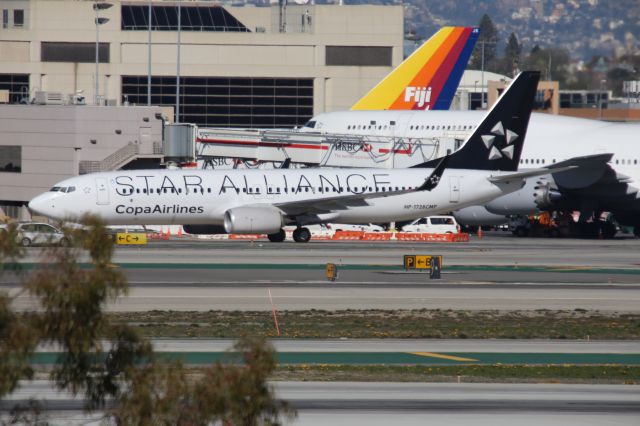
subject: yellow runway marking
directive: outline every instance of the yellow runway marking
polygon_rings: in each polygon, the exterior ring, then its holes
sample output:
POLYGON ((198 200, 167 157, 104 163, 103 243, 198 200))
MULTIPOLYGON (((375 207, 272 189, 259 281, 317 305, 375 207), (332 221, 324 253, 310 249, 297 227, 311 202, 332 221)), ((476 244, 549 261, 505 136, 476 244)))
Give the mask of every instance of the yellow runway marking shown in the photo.
POLYGON ((413 352, 410 354, 421 356, 438 358, 451 360, 465 362, 473 361, 477 361, 479 360, 468 358, 464 358, 455 356, 436 353, 424 352, 413 352))

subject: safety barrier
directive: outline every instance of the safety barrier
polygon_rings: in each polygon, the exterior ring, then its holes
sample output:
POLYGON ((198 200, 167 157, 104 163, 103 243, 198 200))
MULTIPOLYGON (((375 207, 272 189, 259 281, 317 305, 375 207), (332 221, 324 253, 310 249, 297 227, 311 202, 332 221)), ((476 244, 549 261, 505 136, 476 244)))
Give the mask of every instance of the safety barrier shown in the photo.
POLYGON ((437 242, 469 242, 469 233, 460 233, 452 234, 454 233, 443 234, 421 233, 396 233, 396 239, 402 241, 414 241, 437 242))
POLYGON ((393 232, 364 232, 361 239, 363 240, 370 241, 387 241, 391 240, 394 234, 393 232))
POLYGON ((360 240, 362 239, 364 234, 366 234, 362 231, 336 231, 333 236, 331 240, 360 240))
POLYGON ((240 240, 252 240, 268 238, 266 234, 231 234, 230 236, 229 234, 229 239, 240 240))
MULTIPOLYGON (((314 233, 312 236, 312 241, 325 240, 329 240, 338 241, 342 240, 361 241, 389 241, 393 240, 402 241, 429 242, 469 242, 469 233, 443 234, 391 232, 338 231, 332 234, 327 232, 314 233)), ((217 235, 198 235, 196 238, 220 240, 228 239, 235 240, 248 240, 267 239, 267 234, 219 234, 217 235)), ((147 238, 151 240, 168 240, 170 236, 169 232, 147 233, 147 238)), ((287 240, 292 240, 292 232, 286 231, 287 240)))

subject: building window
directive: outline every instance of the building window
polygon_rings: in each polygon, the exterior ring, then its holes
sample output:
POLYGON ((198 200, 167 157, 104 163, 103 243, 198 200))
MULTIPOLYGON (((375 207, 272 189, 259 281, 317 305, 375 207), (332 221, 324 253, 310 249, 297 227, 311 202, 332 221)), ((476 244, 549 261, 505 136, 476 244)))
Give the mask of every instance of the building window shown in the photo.
MULTIPOLYGON (((95 63, 95 43, 91 42, 84 43, 78 42, 42 42, 41 47, 41 62, 64 62, 87 63, 95 63)), ((99 43, 99 63, 107 63, 110 61, 109 48, 109 43, 99 43)))
MULTIPOLYGON (((183 5, 180 12, 181 30, 186 31, 238 32, 251 32, 248 28, 240 22, 224 8, 218 5, 204 6, 191 6, 183 5)), ((149 30, 148 15, 148 5, 122 5, 121 10, 122 19, 121 24, 121 30, 144 31, 149 30)), ((178 7, 174 5, 152 5, 151 29, 155 31, 178 31, 178 7)))
POLYGON ((0 90, 9 90, 9 103, 15 104, 23 102, 28 103, 30 91, 29 82, 29 74, 0 74, 0 90))
POLYGON ((358 46, 326 46, 326 65, 331 66, 392 66, 392 47, 358 46))
POLYGON ((13 23, 15 27, 23 27, 24 25, 24 10, 19 9, 15 9, 13 15, 13 23))
POLYGON ((9 11, 6 9, 4 9, 2 15, 2 27, 4 28, 8 28, 9 20, 9 11))
MULTIPOLYGON (((292 79, 288 78, 236 78, 204 77, 181 77, 180 121, 192 123, 205 127, 214 127, 269 128, 302 126, 313 116, 313 79, 307 78, 292 79)), ((174 106, 176 99, 176 77, 159 77, 153 76, 151 80, 151 101, 152 105, 174 106)), ((147 105, 147 76, 122 76, 122 95, 127 97, 128 101, 133 104, 147 105)))
POLYGON ((21 173, 22 158, 21 153, 22 146, 0 146, 0 172, 8 172, 21 173))

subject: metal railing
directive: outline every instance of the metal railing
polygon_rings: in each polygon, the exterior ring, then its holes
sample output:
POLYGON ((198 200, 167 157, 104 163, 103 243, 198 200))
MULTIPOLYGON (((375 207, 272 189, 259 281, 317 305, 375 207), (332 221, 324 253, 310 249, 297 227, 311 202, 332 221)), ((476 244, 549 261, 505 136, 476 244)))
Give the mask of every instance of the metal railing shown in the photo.
MULTIPOLYGON (((119 166, 127 162, 135 157, 139 154, 139 145, 130 142, 130 143, 119 149, 101 161, 81 161, 79 165, 79 174, 84 174, 115 170, 119 166)), ((154 145, 154 154, 156 154, 155 143, 154 145)))

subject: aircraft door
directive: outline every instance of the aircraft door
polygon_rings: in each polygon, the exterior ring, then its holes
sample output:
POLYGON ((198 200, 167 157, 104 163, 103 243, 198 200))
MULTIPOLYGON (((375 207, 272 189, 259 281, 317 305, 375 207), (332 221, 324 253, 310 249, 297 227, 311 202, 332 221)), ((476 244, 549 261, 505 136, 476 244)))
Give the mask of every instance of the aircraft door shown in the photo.
POLYGON ((450 182, 450 202, 454 203, 459 202, 460 196, 460 178, 458 177, 451 177, 449 178, 450 182))
POLYGON ((97 199, 96 202, 99 205, 109 205, 109 188, 107 178, 100 177, 95 178, 97 199))

